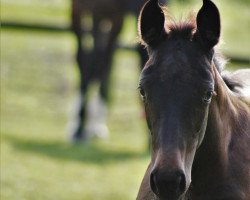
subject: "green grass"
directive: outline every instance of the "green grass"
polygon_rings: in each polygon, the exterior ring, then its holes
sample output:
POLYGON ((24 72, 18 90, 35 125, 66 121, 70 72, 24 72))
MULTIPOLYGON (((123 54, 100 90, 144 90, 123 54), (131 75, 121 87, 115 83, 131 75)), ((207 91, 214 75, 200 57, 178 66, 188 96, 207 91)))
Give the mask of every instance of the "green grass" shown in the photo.
POLYGON ((65 139, 67 133, 66 128, 70 108, 76 94, 77 75, 73 58, 75 47, 73 38, 71 34, 59 34, 6 31, 2 30, 2 49, 1 88, 2 93, 1 108, 1 199, 118 199, 134 199, 148 160, 146 152, 146 130, 143 119, 140 115, 141 111, 137 94, 137 81, 138 73, 137 69, 138 59, 134 52, 117 51, 114 62, 114 73, 112 93, 113 98, 108 122, 111 134, 109 141, 94 141, 86 145, 70 145, 65 139))
MULTIPOLYGON (((49 199, 76 200, 80 199, 93 200, 129 200, 135 199, 136 194, 149 160, 147 152, 147 133, 137 93, 138 69, 138 58, 135 53, 122 50, 118 50, 114 57, 114 68, 112 78, 112 100, 110 106, 108 122, 111 134, 108 141, 96 140, 84 145, 71 145, 65 138, 68 133, 67 125, 77 91, 78 76, 74 56, 76 45, 73 35, 69 33, 61 33, 31 32, 1 29, 1 71, 0 75, 1 81, 1 127, 1 182, 0 199, 9 200, 40 200, 49 199)), ((12 20, 53 24, 58 23, 64 25, 69 24, 69 1, 61 0, 42 1, 38 0, 2 0, 1 5, 1 18, 8 21, 12 20)), ((223 18, 228 34, 224 31, 226 43, 224 49, 226 53, 232 53, 244 57, 249 56, 249 28, 248 1, 238 5, 232 1, 227 6, 227 2, 217 2, 223 8, 223 18), (245 16, 241 23, 229 23, 231 19, 240 19, 240 15, 245 16), (239 25, 239 29, 234 29, 235 24, 239 25)), ((135 24, 134 18, 128 16, 121 37, 121 42, 132 44, 136 42, 135 34, 137 30, 129 28, 135 24)), ((171 6, 175 15, 180 8, 185 14, 185 8, 190 4, 176 3, 171 6)), ((229 64, 228 69, 233 70, 239 67, 249 67, 249 65, 242 66, 234 64, 229 64)))
POLYGON ((1 0, 1 21, 8 21, 21 22, 32 23, 56 25, 61 25, 65 26, 70 24, 70 15, 69 11, 70 7, 70 0, 51 0, 47 1, 33 0, 1 0))
MULTIPOLYGON (((250 0, 238 0, 240 1, 228 0, 218 1, 214 0, 220 11, 221 16, 222 36, 222 42, 219 44, 224 53, 228 55, 232 55, 245 58, 250 58, 250 36, 249 38, 250 32, 250 0)), ((202 1, 194 0, 181 0, 179 1, 171 1, 170 10, 177 20, 184 18, 192 11, 197 13, 200 8, 202 4, 202 1)))
MULTIPOLYGON (((250 0, 225 0, 223 1, 215 1, 216 5, 220 8, 222 23, 222 37, 221 48, 226 54, 249 59, 250 55, 250 0)), ((1 5, 1 21, 13 21, 20 22, 44 24, 62 26, 69 26, 70 22, 70 10, 71 0, 52 0, 48 1, 32 0, 2 0, 1 5)), ((198 12, 198 10, 201 6, 201 0, 186 0, 172 1, 170 0, 170 10, 172 14, 176 19, 185 18, 191 11, 198 12)), ((135 29, 131 31, 131 28, 127 28, 123 35, 123 39, 128 37, 130 43, 134 44, 137 40, 131 38, 131 34, 134 38, 135 29)), ((125 27, 131 27, 131 22, 127 22, 125 27)), ((131 21, 130 17, 127 21, 131 21)), ((132 23, 135 23, 134 18, 132 23)))

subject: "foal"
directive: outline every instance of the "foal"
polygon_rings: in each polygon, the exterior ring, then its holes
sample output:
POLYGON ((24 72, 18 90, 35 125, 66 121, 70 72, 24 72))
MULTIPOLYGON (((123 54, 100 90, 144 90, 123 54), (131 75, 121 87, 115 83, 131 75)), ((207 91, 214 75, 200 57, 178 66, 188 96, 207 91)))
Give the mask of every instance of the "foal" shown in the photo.
POLYGON ((199 11, 195 22, 190 21, 178 24, 173 23, 165 28, 165 17, 163 9, 159 6, 157 0, 150 0, 144 6, 139 17, 139 30, 143 44, 147 47, 149 58, 141 74, 139 86, 141 95, 145 105, 146 118, 152 139, 152 148, 151 161, 146 172, 136 200, 250 200, 250 97, 241 92, 246 86, 250 87, 250 69, 222 77, 220 59, 213 49, 219 40, 221 31, 219 10, 211 0, 203 0, 203 6, 199 11), (244 81, 239 80, 243 73, 245 77, 244 81))
MULTIPOLYGON (((139 11, 145 0, 72 0, 72 28, 76 36, 78 49, 77 52, 77 62, 80 74, 80 98, 78 115, 71 140, 75 141, 84 140, 89 136, 88 132, 92 132, 97 135, 103 137, 107 136, 107 128, 105 124, 105 116, 107 112, 106 104, 108 100, 109 86, 109 82, 111 71, 112 57, 115 50, 117 38, 121 30, 125 15, 129 12, 133 14, 137 17, 139 13, 139 11), (99 97, 96 105, 92 106, 95 110, 90 113, 90 119, 86 119, 87 95, 88 88, 93 81, 99 83, 99 97), (89 31, 86 30, 86 24, 91 24, 88 19, 90 15, 92 19, 92 26, 90 31, 91 37, 87 37, 86 36, 89 31), (90 121, 91 126, 86 128, 86 120, 90 121), (97 130, 85 130, 90 128, 94 128, 97 130), (91 47, 91 38, 93 41, 93 47, 91 47), (85 22, 85 27, 82 19, 86 19, 85 22)), ((142 47, 138 46, 138 51, 140 55, 142 67, 147 59, 147 53, 142 47)), ((161 0, 162 2, 166 2, 166 0, 161 0)))

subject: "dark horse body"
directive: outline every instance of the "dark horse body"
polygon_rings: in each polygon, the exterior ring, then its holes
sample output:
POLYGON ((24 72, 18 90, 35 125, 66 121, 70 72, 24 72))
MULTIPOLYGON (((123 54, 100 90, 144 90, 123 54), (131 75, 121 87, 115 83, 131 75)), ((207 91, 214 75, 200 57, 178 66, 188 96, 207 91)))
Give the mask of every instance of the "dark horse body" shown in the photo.
MULTIPOLYGON (((74 141, 85 140, 87 136, 85 124, 86 122, 86 108, 87 100, 86 95, 90 83, 94 81, 98 82, 100 86, 99 95, 99 105, 96 105, 96 110, 92 120, 97 126, 101 126, 105 124, 106 103, 108 99, 109 82, 111 70, 112 58, 116 45, 117 37, 121 30, 125 15, 129 12, 133 14, 137 17, 139 13, 139 11, 145 0, 72 0, 72 27, 77 39, 78 50, 77 51, 77 62, 80 74, 80 90, 81 94, 80 98, 78 115, 73 132, 72 138, 74 141), (91 43, 91 37, 86 38, 85 36, 89 33, 83 23, 86 16, 92 18, 92 22, 90 33, 93 41, 92 47, 88 48, 86 43, 91 43)), ((147 58, 147 54, 145 50, 138 46, 138 50, 141 56, 142 67, 147 58)), ((95 130, 100 132, 105 131, 105 126, 103 130, 95 130)), ((87 19, 87 24, 90 24, 87 19)))
POLYGON ((209 0, 203 0, 203 7, 199 10, 196 20, 178 24, 169 25, 166 31, 165 22, 165 16, 162 9, 158 4, 157 0, 150 0, 141 10, 139 29, 143 43, 148 47, 149 59, 142 72, 139 87, 144 102, 148 126, 151 132, 152 140, 152 150, 151 161, 143 179, 137 199, 139 200, 250 200, 250 74, 250 70, 240 70, 231 74, 223 75, 219 57, 215 51, 214 46, 218 43, 220 35, 220 14, 214 3, 209 0))

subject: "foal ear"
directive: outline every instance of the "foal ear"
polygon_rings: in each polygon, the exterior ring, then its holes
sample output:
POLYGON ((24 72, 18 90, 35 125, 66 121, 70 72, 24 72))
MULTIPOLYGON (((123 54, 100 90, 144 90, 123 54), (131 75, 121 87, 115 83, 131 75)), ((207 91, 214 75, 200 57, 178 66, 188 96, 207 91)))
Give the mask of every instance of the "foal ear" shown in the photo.
POLYGON ((197 17, 197 32, 201 38, 203 45, 209 50, 211 50, 219 41, 221 29, 220 20, 220 16, 219 11, 215 4, 212 1, 208 0, 203 0, 203 5, 202 7, 199 11, 197 17))
POLYGON ((148 0, 150 1, 146 2, 142 9, 140 13, 138 30, 143 43, 144 43, 150 46, 157 44, 157 43, 161 37, 165 32, 164 28, 165 18, 163 11, 159 5, 157 0, 148 0))

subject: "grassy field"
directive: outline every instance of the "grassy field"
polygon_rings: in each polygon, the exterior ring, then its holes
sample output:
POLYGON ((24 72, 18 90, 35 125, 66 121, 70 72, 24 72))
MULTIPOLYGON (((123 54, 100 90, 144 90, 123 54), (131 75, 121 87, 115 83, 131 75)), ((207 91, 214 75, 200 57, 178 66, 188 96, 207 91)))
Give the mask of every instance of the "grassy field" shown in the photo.
MULTIPOLYGON (((74 36, 70 33, 31 32, 8 29, 1 29, 1 108, 1 182, 0 199, 7 200, 48 200, 52 199, 69 200, 118 200, 131 200, 135 198, 139 185, 150 157, 147 152, 147 133, 137 93, 138 69, 138 58, 136 53, 118 49, 114 56, 112 80, 112 100, 110 106, 108 123, 111 135, 107 141, 95 140, 83 145, 73 145, 67 142, 66 137, 68 133, 67 127, 77 90, 78 76, 74 59, 74 54, 76 47, 74 36)), ((33 22, 67 25, 69 21, 69 1, 59 0, 42 1, 38 0, 2 0, 1 5, 1 20, 33 22)), ((244 57, 249 57, 250 53, 249 35, 250 31, 249 1, 228 1, 218 2, 223 14, 225 44, 223 48, 224 52, 244 57)), ((120 40, 125 43, 135 43, 135 30, 130 31, 131 22, 135 24, 135 20, 129 16, 126 21, 124 29, 120 40)), ((186 2, 171 4, 174 14, 180 9, 185 13, 187 8, 193 7, 195 1, 186 2)), ((232 63, 228 69, 233 69, 240 67, 249 67, 249 65, 241 66, 232 63)))
POLYGON ((138 59, 134 53, 117 51, 114 62, 114 74, 113 83, 116 87, 112 88, 113 99, 110 108, 109 126, 111 134, 110 139, 106 141, 94 141, 86 145, 70 145, 65 140, 67 132, 66 127, 69 115, 76 92, 77 75, 74 66, 73 54, 74 50, 74 41, 71 34, 56 34, 19 32, 2 30, 3 45, 3 67, 1 71, 1 89, 2 93, 1 110, 1 192, 3 199, 124 199, 133 199, 135 195, 148 159, 146 155, 146 130, 142 121, 137 92, 137 80, 138 74, 136 66, 138 59))

